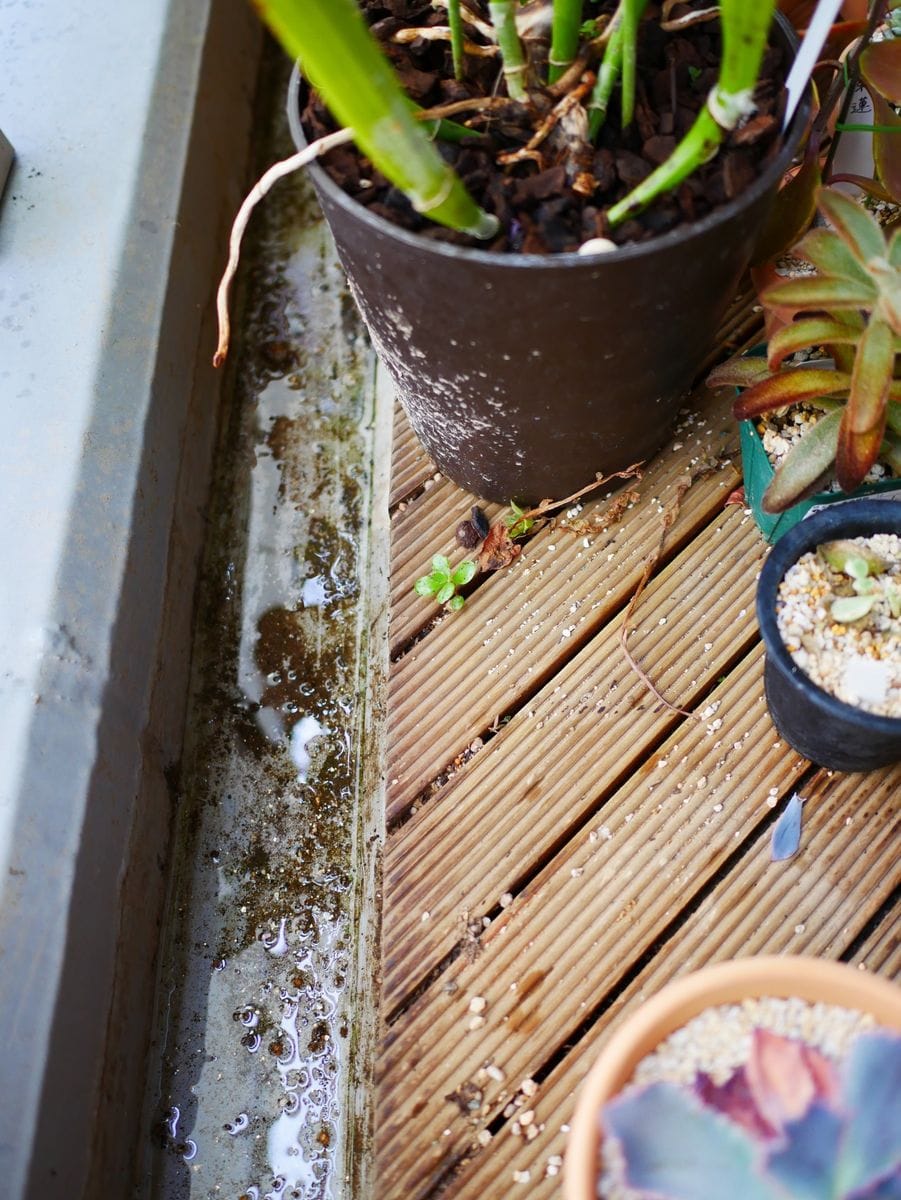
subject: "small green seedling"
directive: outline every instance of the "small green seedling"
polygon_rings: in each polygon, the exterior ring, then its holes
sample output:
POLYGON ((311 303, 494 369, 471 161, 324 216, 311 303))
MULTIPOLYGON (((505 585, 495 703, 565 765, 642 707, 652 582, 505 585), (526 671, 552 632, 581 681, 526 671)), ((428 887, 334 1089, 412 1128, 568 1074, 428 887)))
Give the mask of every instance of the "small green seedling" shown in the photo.
POLYGON ((510 505, 510 512, 503 517, 510 538, 515 539, 526 535, 532 528, 534 524, 534 518, 527 516, 524 509, 511 500, 510 505))
POLYGON ((433 597, 438 604, 447 606, 450 611, 457 611, 463 607, 466 599, 457 591, 473 579, 477 571, 477 565, 473 560, 465 559, 452 569, 447 557, 443 555, 435 555, 432 560, 432 571, 416 580, 414 587, 416 594, 425 597, 433 597))
POLYGON ((820 556, 830 568, 850 578, 855 595, 840 597, 833 601, 829 611, 834 621, 844 624, 849 624, 867 615, 882 596, 886 598, 893 616, 901 616, 901 590, 888 579, 881 588, 872 577, 886 573, 888 565, 879 555, 850 541, 836 541, 821 545, 818 549, 820 556))

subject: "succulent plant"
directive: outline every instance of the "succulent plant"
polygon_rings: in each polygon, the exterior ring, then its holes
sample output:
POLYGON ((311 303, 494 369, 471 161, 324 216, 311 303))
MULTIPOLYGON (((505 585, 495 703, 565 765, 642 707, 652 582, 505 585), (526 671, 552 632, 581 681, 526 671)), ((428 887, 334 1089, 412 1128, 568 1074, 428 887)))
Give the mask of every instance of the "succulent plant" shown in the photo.
POLYGON ((883 579, 881 587, 874 577, 885 575, 890 565, 878 555, 849 540, 841 540, 819 545, 818 553, 825 563, 835 571, 848 577, 855 595, 840 596, 830 605, 830 614, 834 621, 845 624, 858 620, 868 615, 881 597, 885 597, 893 618, 901 617, 901 589, 888 578, 883 579))
POLYGON ((708 382, 713 386, 731 384, 745 389, 733 408, 740 420, 806 402, 824 410, 824 414, 784 459, 762 501, 765 511, 780 512, 817 489, 834 464, 835 476, 844 492, 856 489, 880 455, 901 475, 901 381, 896 377, 901 347, 901 230, 896 230, 889 242, 875 218, 862 206, 835 189, 825 188, 819 193, 818 206, 831 227, 811 230, 794 251, 813 265, 816 274, 774 283, 760 292, 763 305, 773 308, 789 307, 802 316, 777 331, 769 341, 766 359, 733 359, 713 371, 708 382), (814 366, 785 366, 786 359, 805 348, 825 346, 834 358, 835 370, 814 366))
POLYGON ((808 1045, 758 1029, 753 1032, 750 1059, 722 1085, 701 1074, 690 1088, 662 1082, 627 1090, 603 1108, 603 1128, 618 1141, 625 1157, 625 1182, 640 1194, 660 1200, 897 1200, 901 1195, 901 1036, 882 1029, 858 1036, 840 1067, 808 1045))
POLYGON ((419 595, 425 597, 433 597, 439 605, 446 605, 450 611, 457 611, 464 606, 465 597, 459 593, 459 589, 465 587, 476 575, 478 568, 473 560, 465 559, 453 568, 445 555, 437 555, 432 558, 432 569, 430 573, 417 579, 414 585, 414 591, 419 595))

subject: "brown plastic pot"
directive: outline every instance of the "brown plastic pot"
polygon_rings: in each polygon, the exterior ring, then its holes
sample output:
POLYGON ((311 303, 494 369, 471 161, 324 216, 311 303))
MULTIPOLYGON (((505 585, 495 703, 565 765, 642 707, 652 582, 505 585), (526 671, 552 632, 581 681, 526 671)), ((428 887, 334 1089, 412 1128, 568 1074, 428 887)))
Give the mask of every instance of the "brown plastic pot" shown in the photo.
MULTIPOLYGON (((430 240, 400 229, 351 200, 318 166, 309 169, 355 299, 414 430, 440 470, 466 490, 499 502, 566 496, 596 477, 650 457, 666 440, 683 397, 698 372, 749 259, 778 184, 800 141, 810 104, 801 104, 780 150, 742 195, 703 219, 646 242, 599 255, 501 255, 430 240)), ((288 115, 295 142, 305 145, 299 118, 299 78, 296 71, 289 88, 288 115)), ((790 26, 780 16, 776 35, 791 53, 797 44, 790 26)))
POLYGON ((797 956, 762 956, 719 963, 670 984, 645 1003, 612 1034, 579 1090, 564 1162, 564 1200, 596 1200, 602 1136, 600 1110, 630 1079, 637 1064, 672 1033, 709 1007, 762 997, 796 997, 813 1003, 822 1002, 872 1014, 878 1024, 901 1032, 901 987, 845 964, 797 956))

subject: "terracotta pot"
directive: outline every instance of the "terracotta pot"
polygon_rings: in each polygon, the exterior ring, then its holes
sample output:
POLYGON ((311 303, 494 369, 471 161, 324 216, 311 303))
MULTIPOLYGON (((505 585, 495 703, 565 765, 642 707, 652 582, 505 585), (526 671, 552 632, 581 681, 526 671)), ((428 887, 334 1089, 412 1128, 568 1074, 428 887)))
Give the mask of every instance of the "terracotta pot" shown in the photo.
MULTIPOLYGON (((610 473, 653 455, 666 440, 684 396, 710 348, 720 320, 735 293, 778 186, 806 127, 809 102, 802 103, 780 148, 742 195, 703 218, 646 242, 593 256, 496 254, 419 237, 393 225, 350 199, 320 167, 309 168, 355 299, 414 430, 440 470, 466 490, 502 503, 568 495, 602 472, 610 473)), ((289 91, 288 116, 295 141, 302 145, 296 73, 289 91)), ((790 53, 797 41, 781 16, 774 33, 790 53)))
POLYGON ((579 1090, 564 1163, 564 1200, 596 1200, 602 1132, 599 1115, 602 1108, 628 1082, 637 1064, 669 1035, 709 1007, 762 997, 797 997, 810 1002, 822 1002, 872 1014, 878 1024, 901 1032, 901 987, 845 964, 796 956, 762 956, 721 963, 698 971, 667 986, 645 1003, 612 1034, 579 1090))

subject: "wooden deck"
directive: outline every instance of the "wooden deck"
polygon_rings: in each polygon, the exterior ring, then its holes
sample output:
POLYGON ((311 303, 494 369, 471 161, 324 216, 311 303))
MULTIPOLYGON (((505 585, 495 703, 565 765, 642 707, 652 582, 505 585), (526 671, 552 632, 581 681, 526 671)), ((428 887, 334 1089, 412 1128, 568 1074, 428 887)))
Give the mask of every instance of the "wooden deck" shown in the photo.
MULTIPOLYGON (((711 961, 757 953, 804 953, 847 960, 896 978, 900 970, 898 841, 901 767, 862 777, 818 771, 779 740, 766 713, 754 609, 755 581, 766 549, 749 514, 726 499, 740 483, 737 438, 727 398, 698 389, 689 399, 690 416, 644 473, 636 503, 605 531, 588 537, 546 527, 529 541, 514 566, 483 579, 460 614, 433 621, 435 609, 411 591, 435 552, 461 556, 452 534, 473 501, 433 469, 399 415, 394 446, 388 828, 384 863, 382 1017, 376 1115, 377 1200, 500 1200, 557 1196, 574 1091, 611 1025, 668 980, 711 961), (658 703, 625 660, 619 641, 622 617, 669 513, 689 479, 661 559, 635 611, 629 645, 664 696, 697 717, 689 720, 658 703), (770 826, 794 790, 807 798, 802 851, 789 863, 769 862, 770 826)), ((758 320, 747 297, 737 300, 722 326, 719 356, 756 338, 758 320)), ((610 502, 586 504, 583 518, 610 502)))

